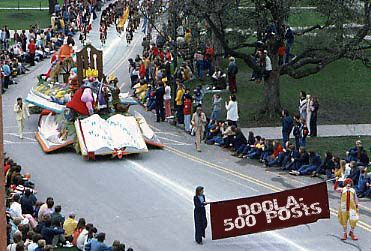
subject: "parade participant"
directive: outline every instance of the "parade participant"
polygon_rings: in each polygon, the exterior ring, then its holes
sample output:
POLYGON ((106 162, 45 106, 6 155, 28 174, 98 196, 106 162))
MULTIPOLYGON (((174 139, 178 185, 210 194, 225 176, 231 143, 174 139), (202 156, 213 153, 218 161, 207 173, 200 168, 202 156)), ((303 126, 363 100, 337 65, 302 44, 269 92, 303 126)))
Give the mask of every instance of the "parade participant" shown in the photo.
POLYGON ((62 62, 65 58, 71 58, 73 53, 73 51, 72 46, 69 45, 67 40, 69 39, 65 38, 64 40, 64 44, 61 46, 58 57, 62 62))
POLYGON ((29 114, 28 106, 23 103, 22 98, 18 97, 20 98, 17 98, 17 102, 14 106, 14 111, 16 115, 16 119, 18 127, 19 138, 22 139, 23 139, 23 132, 26 118, 29 117, 30 117, 30 112, 29 114))
POLYGON ((207 222, 205 206, 206 205, 210 203, 206 202, 204 193, 204 189, 202 186, 198 186, 195 193, 194 200, 194 207, 195 205, 194 212, 195 233, 195 240, 198 244, 202 244, 202 238, 205 238, 205 230, 207 226, 207 222))
POLYGON ((133 38, 133 31, 128 27, 126 30, 126 34, 127 46, 129 46, 133 38))
POLYGON ((103 47, 105 45, 107 37, 107 28, 104 22, 102 22, 100 28, 100 38, 102 46, 103 47))
POLYGON ((358 198, 355 190, 353 187, 353 182, 350 178, 345 179, 343 188, 338 187, 338 176, 334 185, 334 189, 336 192, 341 193, 339 210, 338 211, 338 218, 340 223, 343 227, 344 231, 343 236, 341 240, 347 240, 347 230, 348 220, 351 227, 349 234, 352 240, 359 240, 354 234, 354 230, 356 226, 359 217, 358 198))
POLYGON ((202 111, 202 107, 200 106, 198 106, 195 113, 193 114, 191 123, 195 131, 195 140, 196 150, 199 152, 201 152, 201 143, 205 128, 205 126, 207 122, 205 113, 202 111))

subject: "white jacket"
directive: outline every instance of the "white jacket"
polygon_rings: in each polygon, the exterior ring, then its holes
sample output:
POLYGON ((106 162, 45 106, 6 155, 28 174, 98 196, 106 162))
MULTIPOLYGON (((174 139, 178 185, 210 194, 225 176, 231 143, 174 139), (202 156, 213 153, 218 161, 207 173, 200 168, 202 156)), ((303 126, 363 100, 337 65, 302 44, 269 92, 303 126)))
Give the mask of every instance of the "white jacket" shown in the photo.
POLYGON ((227 120, 236 121, 238 121, 239 117, 238 112, 238 105, 236 101, 231 101, 231 99, 227 105, 227 102, 225 107, 227 111, 227 120))
POLYGON ((14 106, 14 111, 16 115, 16 119, 17 121, 26 119, 26 118, 30 116, 29 109, 28 111, 28 106, 24 103, 22 103, 22 109, 18 104, 17 102, 14 106))

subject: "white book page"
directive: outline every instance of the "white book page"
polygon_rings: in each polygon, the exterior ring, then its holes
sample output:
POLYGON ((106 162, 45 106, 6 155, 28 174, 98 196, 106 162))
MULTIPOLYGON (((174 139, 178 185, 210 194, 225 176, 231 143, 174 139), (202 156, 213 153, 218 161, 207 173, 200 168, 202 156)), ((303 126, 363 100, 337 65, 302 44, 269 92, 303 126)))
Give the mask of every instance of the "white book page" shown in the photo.
POLYGON ((146 145, 145 143, 139 127, 135 118, 131 116, 125 116, 117 114, 109 118, 107 121, 111 131, 112 139, 112 144, 114 148, 119 149, 124 148, 122 147, 131 148, 142 149, 146 149, 146 145))
POLYGON ((110 128, 106 120, 102 119, 99 115, 95 114, 85 119, 81 120, 81 126, 84 136, 86 146, 88 152, 93 152, 97 154, 105 153, 113 150, 112 139, 110 128))

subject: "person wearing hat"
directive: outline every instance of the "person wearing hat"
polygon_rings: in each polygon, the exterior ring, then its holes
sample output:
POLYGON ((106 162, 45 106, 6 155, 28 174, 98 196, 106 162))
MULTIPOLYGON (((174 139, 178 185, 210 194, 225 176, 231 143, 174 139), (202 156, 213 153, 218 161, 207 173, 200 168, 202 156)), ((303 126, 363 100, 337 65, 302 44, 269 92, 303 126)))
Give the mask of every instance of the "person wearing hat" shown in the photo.
POLYGON ((194 203, 194 213, 195 233, 195 240, 198 244, 202 244, 202 238, 205 238, 205 230, 207 227, 207 222, 205 206, 206 205, 210 204, 210 203, 206 201, 204 193, 204 187, 200 186, 199 185, 196 189, 194 199, 193 197, 194 203))
POLYGON ((18 97, 20 98, 17 98, 17 102, 14 106, 14 110, 16 117, 16 122, 17 120, 19 138, 22 139, 23 139, 23 134, 26 117, 27 118, 31 117, 27 105, 23 103, 22 98, 18 97))
POLYGON ((338 187, 338 176, 334 185, 335 191, 341 194, 340 200, 340 204, 338 212, 338 218, 339 222, 343 227, 344 232, 341 240, 347 240, 347 230, 348 220, 351 227, 349 234, 352 240, 358 240, 354 233, 354 230, 356 226, 359 216, 358 198, 355 190, 353 187, 353 183, 352 179, 348 178, 343 182, 344 186, 343 188, 338 187))
POLYGON ((196 109, 196 112, 193 114, 191 122, 193 129, 194 127, 195 135, 195 140, 196 150, 199 152, 201 152, 201 144, 202 138, 204 134, 205 126, 207 122, 205 113, 203 111, 201 105, 198 105, 196 109))

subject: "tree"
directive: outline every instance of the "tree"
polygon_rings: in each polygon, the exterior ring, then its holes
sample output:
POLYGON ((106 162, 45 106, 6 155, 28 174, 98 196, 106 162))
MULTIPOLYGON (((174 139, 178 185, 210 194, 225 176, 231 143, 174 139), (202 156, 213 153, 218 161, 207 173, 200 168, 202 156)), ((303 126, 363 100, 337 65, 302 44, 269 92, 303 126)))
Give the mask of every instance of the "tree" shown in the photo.
POLYGON ((240 7, 240 1, 220 0, 186 0, 186 5, 191 6, 192 12, 201 22, 205 20, 208 28, 212 31, 214 36, 220 43, 226 55, 241 59, 252 69, 257 70, 254 57, 254 51, 257 45, 257 41, 263 41, 263 45, 272 61, 272 71, 269 76, 264 82, 264 94, 261 112, 265 113, 272 117, 281 109, 280 96, 280 80, 281 76, 287 75, 295 79, 303 78, 317 73, 323 70, 326 66, 339 59, 346 58, 353 60, 361 60, 366 66, 370 68, 371 43, 365 40, 371 29, 371 4, 369 0, 310 0, 304 2, 316 8, 316 12, 323 17, 325 17, 325 21, 310 27, 305 27, 295 30, 295 47, 296 57, 284 64, 279 65, 278 49, 281 43, 285 41, 285 25, 291 14, 291 8, 305 1, 285 0, 256 0, 244 1, 246 7, 240 7))

